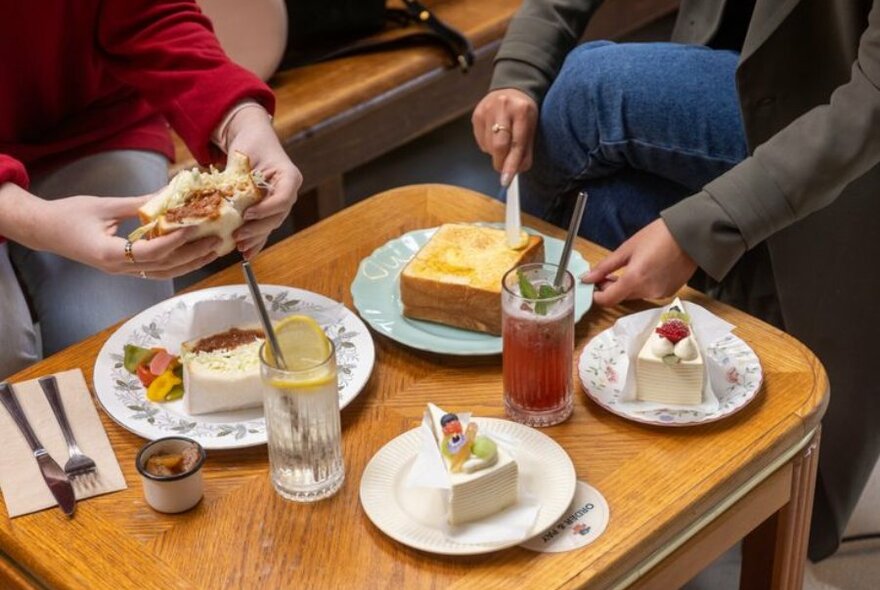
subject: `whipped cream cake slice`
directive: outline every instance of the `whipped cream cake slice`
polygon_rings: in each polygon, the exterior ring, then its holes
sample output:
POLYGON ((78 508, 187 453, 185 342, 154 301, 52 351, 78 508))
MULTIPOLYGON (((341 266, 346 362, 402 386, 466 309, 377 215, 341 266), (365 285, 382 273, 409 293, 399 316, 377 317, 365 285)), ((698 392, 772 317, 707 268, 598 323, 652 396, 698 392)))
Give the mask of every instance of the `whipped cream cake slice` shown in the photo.
POLYGON ((664 404, 695 405, 701 404, 705 375, 704 361, 692 328, 691 320, 680 299, 676 298, 672 304, 661 314, 660 320, 647 339, 638 354, 636 365, 636 399, 664 404))
POLYGON ((518 478, 518 468, 515 460, 489 437, 479 434, 477 424, 471 421, 464 427, 456 414, 446 412, 429 402, 427 412, 449 476, 451 485, 448 503, 448 522, 455 525, 482 519, 502 510, 517 502, 518 478))

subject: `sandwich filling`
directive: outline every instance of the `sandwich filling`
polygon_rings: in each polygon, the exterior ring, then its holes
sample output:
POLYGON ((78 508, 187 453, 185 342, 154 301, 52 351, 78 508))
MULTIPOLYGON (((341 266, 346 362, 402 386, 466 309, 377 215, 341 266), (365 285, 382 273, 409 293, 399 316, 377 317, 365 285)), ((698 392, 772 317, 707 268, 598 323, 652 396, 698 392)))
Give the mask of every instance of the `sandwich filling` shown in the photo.
POLYGON ((264 343, 264 334, 262 330, 250 327, 234 328, 185 343, 181 346, 181 357, 183 365, 183 380, 186 393, 184 397, 184 409, 193 415, 261 406, 262 402, 262 392, 260 376, 259 348, 264 343))
POLYGON ((191 239, 212 235, 220 236, 224 242, 214 250, 221 256, 235 248, 231 233, 243 224, 243 210, 262 199, 261 188, 266 188, 266 182, 259 173, 251 170, 247 156, 238 152, 230 155, 226 170, 220 171, 213 168, 203 172, 195 168, 179 172, 163 191, 139 208, 138 212, 142 225, 129 235, 129 240, 133 241, 145 237, 149 238, 161 236, 184 226, 198 226, 198 230, 191 239))
POLYGON ((190 194, 188 198, 183 204, 168 210, 165 214, 166 220, 173 223, 181 222, 185 219, 196 218, 206 218, 210 219, 219 217, 221 206, 225 197, 231 197, 232 193, 231 189, 227 187, 226 189, 201 189, 190 194))

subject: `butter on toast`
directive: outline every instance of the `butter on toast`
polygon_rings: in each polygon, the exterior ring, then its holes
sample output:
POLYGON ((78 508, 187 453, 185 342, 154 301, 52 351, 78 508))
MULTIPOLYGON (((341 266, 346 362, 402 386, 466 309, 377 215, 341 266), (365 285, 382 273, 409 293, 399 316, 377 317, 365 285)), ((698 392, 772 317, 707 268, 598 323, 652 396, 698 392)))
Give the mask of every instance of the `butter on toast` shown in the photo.
POLYGON ((542 237, 530 235, 525 246, 518 249, 507 247, 505 230, 466 224, 443 224, 403 270, 400 280, 400 289, 404 316, 497 335, 501 335, 501 285, 504 274, 512 268, 521 264, 544 261, 544 246, 542 237))

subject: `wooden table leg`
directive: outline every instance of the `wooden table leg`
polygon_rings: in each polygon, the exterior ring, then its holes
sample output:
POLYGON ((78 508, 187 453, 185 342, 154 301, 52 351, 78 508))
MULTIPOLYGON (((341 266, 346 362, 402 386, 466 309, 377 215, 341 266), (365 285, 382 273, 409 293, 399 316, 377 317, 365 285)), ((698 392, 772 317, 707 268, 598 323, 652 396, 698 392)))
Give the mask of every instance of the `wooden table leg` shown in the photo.
POLYGON ((818 429, 813 439, 804 450, 792 459, 791 498, 785 506, 746 536, 744 540, 740 586, 741 590, 802 590, 817 470, 820 439, 820 433, 818 429))

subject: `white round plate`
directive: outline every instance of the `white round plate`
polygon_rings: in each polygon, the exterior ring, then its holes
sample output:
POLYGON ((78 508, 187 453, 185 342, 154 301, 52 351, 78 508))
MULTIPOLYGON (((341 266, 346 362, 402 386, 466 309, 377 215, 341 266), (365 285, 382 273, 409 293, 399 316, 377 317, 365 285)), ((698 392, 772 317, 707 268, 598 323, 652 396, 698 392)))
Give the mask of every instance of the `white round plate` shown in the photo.
POLYGON ((582 388, 591 399, 609 411, 627 419, 643 423, 662 426, 685 426, 713 422, 731 415, 742 409, 755 398, 761 387, 763 379, 763 371, 756 353, 740 338, 731 334, 720 339, 707 347, 707 361, 715 363, 724 369, 724 384, 713 383, 714 390, 719 399, 719 408, 713 412, 679 409, 660 409, 649 411, 634 411, 631 404, 619 405, 625 364, 629 363, 623 344, 613 332, 611 327, 594 337, 584 348, 577 363, 582 388))
MULTIPOLYGON (((110 336, 100 351, 95 364, 93 378, 96 396, 108 415, 125 429, 150 440, 172 435, 185 436, 195 440, 207 449, 225 449, 249 447, 267 443, 263 407, 193 416, 185 412, 181 400, 157 404, 146 399, 146 392, 137 377, 127 372, 122 363, 124 344, 134 344, 144 347, 158 346, 172 313, 177 307, 207 300, 250 299, 247 285, 231 285, 206 289, 179 295, 159 303, 131 318, 110 336)), ((369 379, 375 360, 374 344, 366 326, 353 312, 343 307, 342 321, 323 328, 334 343, 339 374, 340 407, 344 407, 358 395, 369 379)), ((288 314, 316 312, 338 306, 334 300, 312 292, 284 286, 260 285, 266 305, 271 314, 288 314)))
MULTIPOLYGON (((399 276, 405 266, 427 242, 438 228, 431 228, 412 231, 386 243, 360 262, 357 274, 351 286, 354 305, 363 319, 379 332, 402 344, 421 350, 438 353, 467 356, 500 354, 502 350, 502 338, 497 336, 404 317, 400 299, 399 276)), ((573 250, 569 262, 568 269, 576 279, 575 298, 575 322, 579 321, 591 306, 593 286, 578 281, 577 277, 590 270, 589 264, 577 251, 573 250)), ((563 241, 542 234, 531 228, 525 228, 529 233, 543 236, 546 261, 559 261, 564 244, 563 241)), ((483 225, 503 228, 503 224, 489 223, 483 225)))
MULTIPOLYGON (((421 447, 420 429, 416 428, 397 437, 382 447, 370 461, 363 472, 360 489, 361 503, 368 517, 382 532, 399 542, 416 549, 443 555, 468 555, 488 553, 520 544, 524 539, 495 543, 465 544, 451 540, 438 525, 422 521, 407 510, 405 497, 421 493, 419 489, 406 487, 404 481, 421 447)), ((537 497, 540 507, 535 524, 528 537, 538 534, 554 524, 571 504, 576 488, 575 469, 566 451, 550 437, 535 429, 511 421, 489 418, 473 418, 480 425, 480 431, 519 441, 516 456, 521 481, 529 492, 537 497)))

